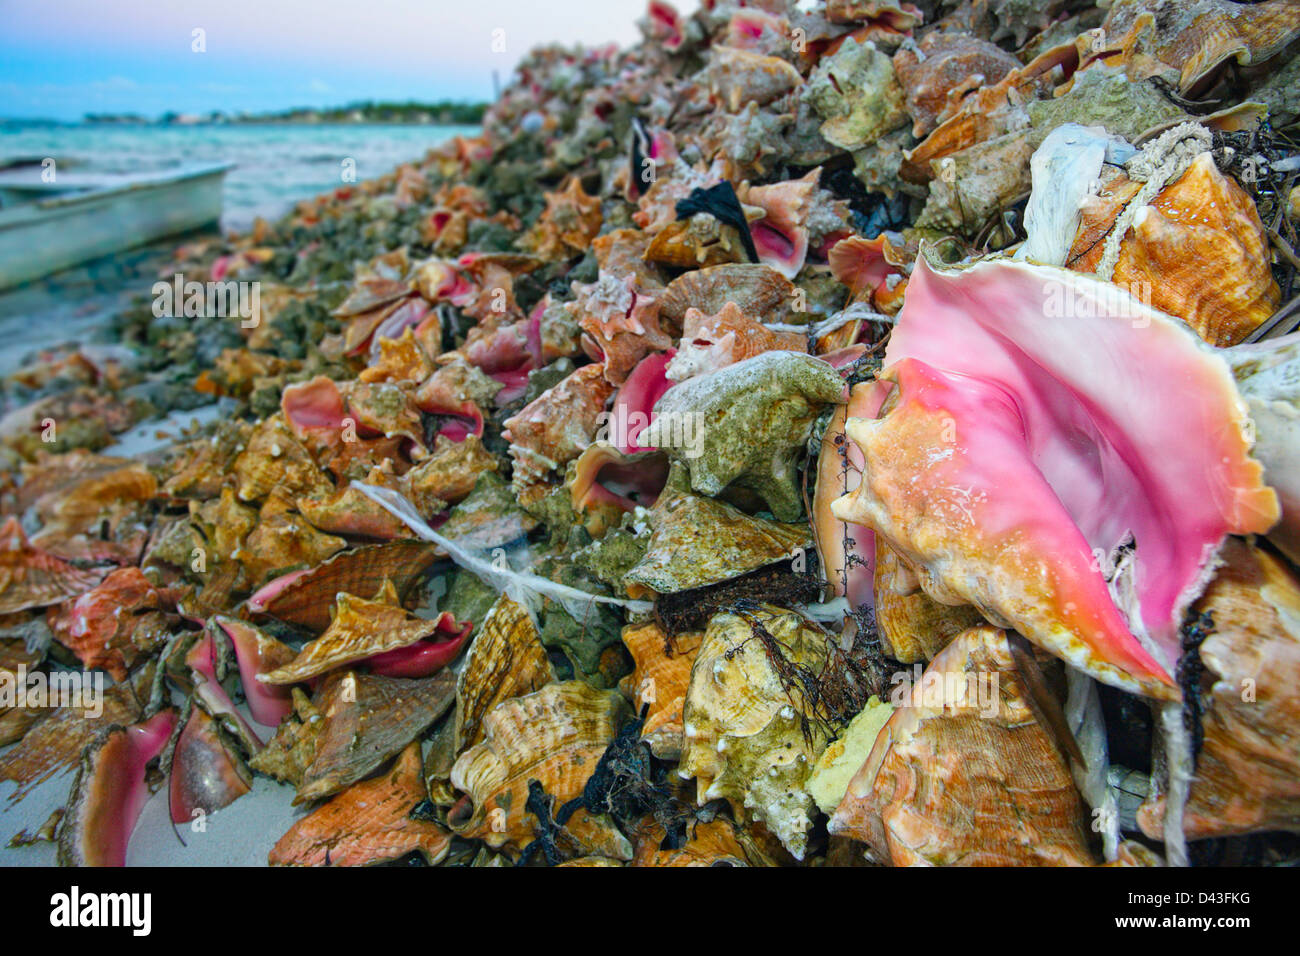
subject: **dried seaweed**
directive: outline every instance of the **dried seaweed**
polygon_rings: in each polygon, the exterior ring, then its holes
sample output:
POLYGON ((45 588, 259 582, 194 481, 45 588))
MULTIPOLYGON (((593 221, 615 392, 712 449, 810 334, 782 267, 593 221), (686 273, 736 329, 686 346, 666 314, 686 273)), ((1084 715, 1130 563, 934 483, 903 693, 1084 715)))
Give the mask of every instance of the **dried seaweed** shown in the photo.
MULTIPOLYGON (((835 731, 861 712, 872 693, 872 671, 859 656, 844 652, 832 635, 827 635, 826 656, 819 670, 790 660, 790 648, 774 635, 757 615, 761 604, 752 600, 741 600, 726 610, 741 618, 749 625, 753 639, 759 640, 785 694, 801 717, 801 729, 806 739, 811 739, 811 721, 815 720, 829 731, 835 731), (801 700, 801 704, 796 701, 796 693, 801 700)), ((728 659, 741 652, 745 641, 725 653, 728 659)), ((807 621, 805 626, 821 628, 815 622, 807 621)))
POLYGON ((1200 648, 1205 639, 1215 631, 1213 615, 1209 612, 1199 614, 1189 609, 1180 631, 1182 654, 1177 662, 1175 675, 1183 695, 1183 722, 1192 740, 1193 761, 1198 760, 1202 748, 1204 735, 1202 723, 1204 704, 1202 689, 1202 679, 1205 669, 1200 654, 1200 648))
POLYGON ((1216 165, 1224 172, 1234 177, 1253 199, 1266 232, 1279 254, 1272 268, 1280 288, 1283 305, 1278 314, 1291 319, 1278 329, 1274 320, 1265 323, 1249 340, 1286 333, 1295 326, 1295 308, 1291 299, 1296 290, 1297 258, 1295 250, 1300 243, 1300 235, 1287 214, 1290 193, 1300 179, 1300 170, 1293 170, 1285 160, 1294 161, 1298 148, 1286 135, 1276 132, 1265 119, 1255 130, 1233 132, 1214 131, 1212 154, 1216 165))
POLYGON ((711 585, 660 596, 655 602, 654 619, 670 638, 684 632, 704 629, 713 615, 745 600, 764 601, 782 606, 796 606, 818 600, 821 590, 820 580, 816 575, 793 570, 791 561, 784 561, 711 585))
POLYGON ((548 865, 554 866, 564 861, 577 844, 565 829, 574 812, 583 808, 588 814, 608 816, 623 831, 647 816, 652 817, 666 833, 660 849, 679 849, 687 841, 687 823, 697 814, 673 797, 641 736, 648 706, 638 716, 625 722, 608 746, 579 794, 554 811, 555 799, 537 779, 529 780, 529 795, 524 808, 536 818, 535 839, 524 848, 516 865, 528 865, 540 854, 548 865))
POLYGON ((564 861, 565 857, 560 848, 559 843, 565 836, 562 826, 556 823, 553 814, 555 798, 547 793, 541 782, 533 778, 529 782, 529 794, 524 808, 536 818, 535 839, 524 848, 515 866, 527 866, 540 852, 548 866, 555 866, 564 861))
POLYGON ((657 780, 655 765, 648 746, 641 739, 641 732, 649 706, 645 706, 640 715, 625 722, 607 748, 585 785, 582 794, 566 803, 556 815, 556 822, 563 827, 577 809, 582 808, 591 814, 608 814, 622 830, 649 814, 667 833, 661 849, 679 849, 687 839, 686 825, 693 812, 673 797, 661 780, 657 780))

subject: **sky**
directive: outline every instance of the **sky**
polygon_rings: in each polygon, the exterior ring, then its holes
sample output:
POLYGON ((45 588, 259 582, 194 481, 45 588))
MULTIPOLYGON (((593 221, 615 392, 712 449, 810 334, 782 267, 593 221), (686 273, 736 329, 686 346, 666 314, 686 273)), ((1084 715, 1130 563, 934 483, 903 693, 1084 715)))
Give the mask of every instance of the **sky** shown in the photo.
MULTIPOLYGON (((629 45, 640 37, 634 22, 644 14, 645 0, 217 0, 0 0, 0 116, 75 120, 87 113, 200 113, 212 110, 262 112, 301 106, 336 106, 359 100, 491 100, 495 69, 504 85, 518 60, 533 46, 545 42, 629 45)), ((676 3, 684 13, 694 9, 698 0, 676 3)))

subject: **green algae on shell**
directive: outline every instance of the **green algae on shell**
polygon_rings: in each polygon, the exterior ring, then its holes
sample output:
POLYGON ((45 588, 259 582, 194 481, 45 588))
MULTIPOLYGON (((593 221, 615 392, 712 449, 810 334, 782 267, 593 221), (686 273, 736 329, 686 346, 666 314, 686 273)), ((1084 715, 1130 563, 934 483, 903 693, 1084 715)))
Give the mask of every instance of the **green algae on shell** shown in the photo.
POLYGON ((714 497, 732 484, 756 492, 778 520, 793 521, 802 515, 802 497, 797 486, 797 460, 809 437, 812 425, 823 405, 840 401, 845 390, 840 376, 830 364, 807 354, 790 351, 772 351, 681 383, 668 390, 655 405, 653 419, 637 441, 667 452, 672 460, 689 468, 691 490, 714 497))
POLYGON ((812 547, 810 528, 806 523, 789 524, 752 517, 725 503, 684 492, 666 492, 647 517, 653 528, 645 555, 623 577, 624 585, 645 587, 659 594, 675 593, 717 583, 789 558, 812 547))
POLYGON ((873 42, 861 43, 850 37, 834 55, 821 61, 811 75, 804 95, 815 111, 825 119, 819 131, 827 141, 844 149, 853 150, 865 147, 908 122, 903 90, 896 77, 891 57, 877 49, 873 42))

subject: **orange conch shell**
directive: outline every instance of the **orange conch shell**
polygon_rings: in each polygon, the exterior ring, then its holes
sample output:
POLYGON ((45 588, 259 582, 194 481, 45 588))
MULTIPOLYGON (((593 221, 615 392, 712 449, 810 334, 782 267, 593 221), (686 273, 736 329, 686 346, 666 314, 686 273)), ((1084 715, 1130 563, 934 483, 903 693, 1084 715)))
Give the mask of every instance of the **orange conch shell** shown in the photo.
POLYGON ((431 637, 438 632, 440 620, 419 618, 401 607, 396 590, 391 581, 386 580, 372 600, 340 592, 337 596, 335 617, 323 635, 305 645, 292 661, 257 678, 265 683, 286 684, 301 682, 329 671, 392 650, 405 647, 431 637))
POLYGON ((1209 151, 1200 155, 1181 176, 1138 213, 1122 243, 1112 280, 1156 308, 1186 320, 1204 340, 1219 347, 1237 344, 1275 312, 1282 293, 1271 272, 1268 239, 1253 200, 1238 185, 1218 170, 1209 151))
POLYGON ((250 611, 267 614, 314 632, 324 631, 331 622, 330 611, 337 593, 375 594, 388 579, 394 585, 399 596, 404 596, 415 581, 422 577, 436 559, 439 552, 437 546, 421 541, 400 540, 343 551, 308 571, 294 573, 272 582, 249 600, 250 611))
POLYGON ((586 195, 578 176, 572 176, 564 190, 544 194, 546 207, 526 241, 527 247, 546 260, 558 260, 584 254, 600 230, 602 219, 600 198, 586 195))
POLYGON ((742 313, 760 321, 783 321, 790 310, 796 291, 794 285, 780 273, 769 266, 760 264, 726 264, 690 271, 672 281, 659 297, 659 318, 666 327, 682 328, 687 310, 694 308, 706 315, 718 314, 729 303, 735 303, 742 313))
MULTIPOLYGON (((1183 827, 1188 840, 1281 830, 1300 830, 1300 739, 1294 732, 1300 712, 1300 580, 1278 557, 1238 539, 1231 539, 1221 554, 1225 563, 1193 611, 1211 615, 1214 627, 1199 648, 1206 669, 1203 726, 1204 738, 1183 817, 1183 827)), ((1153 797, 1139 811, 1138 820, 1143 832, 1162 839, 1164 797, 1153 797)))
POLYGON ((282 415, 276 414, 265 420, 255 428, 246 448, 235 460, 233 470, 239 500, 247 502, 259 501, 275 490, 297 497, 324 493, 332 489, 332 484, 291 430, 282 415))
POLYGON ((676 355, 668 364, 665 375, 672 380, 679 381, 731 365, 767 351, 778 350, 806 351, 807 339, 801 333, 772 331, 761 323, 745 315, 735 303, 729 302, 716 315, 707 315, 697 309, 688 308, 685 315, 681 345, 676 355))
POLYGON ((510 698, 537 690, 553 679, 552 667, 533 620, 527 609, 508 597, 501 596, 488 613, 466 656, 465 662, 457 680, 456 751, 460 752, 482 739, 484 719, 498 704, 510 698))
POLYGON ((831 832, 868 842, 876 859, 896 865, 1093 865, 1088 845, 1088 817, 1064 756, 1048 729, 1041 725, 1003 630, 978 626, 963 633, 938 655, 877 736, 875 745, 831 819, 831 832))
MULTIPOLYGON (((526 807, 530 781, 537 780, 558 807, 581 794, 585 784, 624 721, 630 717, 626 702, 614 691, 601 692, 580 681, 548 684, 536 692, 500 703, 483 718, 483 741, 462 752, 451 770, 451 784, 467 796, 448 815, 448 826, 461 837, 482 839, 490 848, 518 852, 534 840, 536 821, 526 807)), ((624 836, 603 820, 579 809, 565 825, 570 835, 590 852, 626 860, 632 857, 632 848, 624 836)))
POLYGON ((681 754, 683 727, 682 714, 693 663, 703 638, 699 632, 686 632, 675 635, 670 641, 664 631, 654 622, 626 626, 623 630, 622 638, 635 663, 635 671, 625 679, 625 687, 637 713, 645 706, 649 708, 642 727, 641 737, 659 759, 678 760, 681 754))
POLYGON ((510 452, 515 464, 513 481, 517 491, 534 483, 578 456, 590 444, 597 429, 598 418, 615 389, 606 379, 604 366, 597 363, 582 367, 545 392, 506 422, 502 435, 510 441, 510 452))
POLYGON ((918 577, 882 537, 877 535, 874 583, 875 615, 882 647, 887 656, 908 664, 932 659, 955 637, 967 629, 985 623, 982 615, 970 605, 951 606, 936 602, 921 589, 918 577))
POLYGON ((430 866, 445 859, 452 835, 434 822, 414 817, 411 811, 426 798, 421 773, 420 744, 412 743, 403 751, 391 769, 377 777, 352 786, 309 815, 297 821, 269 853, 268 862, 272 865, 316 866, 321 865, 347 866, 371 864, 396 859, 418 850, 430 866))
POLYGON ((337 670, 326 677, 313 702, 324 719, 322 729, 315 741, 312 762, 305 768, 294 804, 328 797, 356 783, 409 744, 450 707, 454 697, 452 676, 445 670, 426 679, 401 679, 337 670))
POLYGON ((89 590, 101 580, 102 574, 93 570, 80 569, 56 557, 30 545, 17 517, 9 517, 0 529, 0 607, 2 614, 55 604, 89 590))

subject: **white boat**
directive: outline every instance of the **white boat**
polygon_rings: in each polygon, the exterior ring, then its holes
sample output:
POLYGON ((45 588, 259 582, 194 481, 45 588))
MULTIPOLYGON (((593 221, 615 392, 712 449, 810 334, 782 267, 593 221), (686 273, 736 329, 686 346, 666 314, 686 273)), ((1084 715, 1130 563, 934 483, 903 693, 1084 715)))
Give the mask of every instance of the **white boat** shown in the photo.
POLYGON ((129 178, 89 179, 60 174, 56 183, 41 182, 40 168, 0 172, 0 289, 8 288, 95 258, 216 223, 221 215, 223 178, 232 165, 222 164, 129 178))

